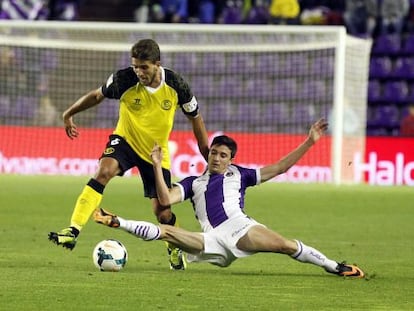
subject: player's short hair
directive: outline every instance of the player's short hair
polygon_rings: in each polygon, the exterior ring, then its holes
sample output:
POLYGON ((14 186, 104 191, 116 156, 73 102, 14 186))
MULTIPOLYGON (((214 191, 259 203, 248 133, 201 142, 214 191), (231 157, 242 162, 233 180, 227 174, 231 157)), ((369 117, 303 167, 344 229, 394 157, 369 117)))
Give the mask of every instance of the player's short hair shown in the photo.
POLYGON ((234 158, 237 152, 237 145, 236 141, 229 137, 225 135, 215 136, 211 144, 211 146, 216 145, 224 145, 228 147, 231 151, 231 158, 234 158))
POLYGON ((151 39, 143 39, 135 43, 131 49, 131 57, 134 58, 141 60, 147 60, 155 63, 156 61, 160 61, 160 49, 158 43, 151 39))

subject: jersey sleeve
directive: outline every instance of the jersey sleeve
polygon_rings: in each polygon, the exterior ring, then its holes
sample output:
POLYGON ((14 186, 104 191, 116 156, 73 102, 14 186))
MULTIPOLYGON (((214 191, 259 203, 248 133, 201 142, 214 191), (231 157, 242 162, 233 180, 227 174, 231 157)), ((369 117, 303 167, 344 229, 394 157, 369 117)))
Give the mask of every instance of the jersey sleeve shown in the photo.
POLYGON ((166 77, 165 79, 167 84, 173 88, 177 92, 178 98, 178 104, 182 110, 184 114, 194 117, 198 115, 199 109, 197 101, 191 90, 189 84, 177 73, 169 69, 164 68, 166 77))
POLYGON ((180 187, 182 194, 182 201, 186 200, 190 198, 194 195, 193 188, 192 186, 193 182, 196 178, 195 176, 189 176, 191 177, 187 177, 180 181, 174 184, 180 187))
POLYGON ((120 99, 123 93, 130 88, 138 83, 138 78, 132 68, 130 67, 123 69, 119 70, 109 76, 106 82, 101 88, 103 95, 107 98, 116 99, 120 99))
POLYGON ((239 166, 235 165, 239 171, 241 175, 241 180, 245 187, 249 187, 257 185, 260 183, 260 170, 258 169, 254 169, 246 168, 239 166))

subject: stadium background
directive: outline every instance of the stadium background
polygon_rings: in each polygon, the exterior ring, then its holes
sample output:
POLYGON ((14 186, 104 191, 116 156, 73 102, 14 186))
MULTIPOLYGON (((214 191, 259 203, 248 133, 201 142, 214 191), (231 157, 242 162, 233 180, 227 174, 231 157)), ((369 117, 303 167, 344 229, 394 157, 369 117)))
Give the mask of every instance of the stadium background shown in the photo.
MULTIPOLYGON (((262 134, 280 134, 279 141, 287 141, 283 135, 293 137, 288 145, 279 142, 277 152, 266 153, 256 151, 253 155, 248 143, 240 156, 253 157, 255 162, 241 157, 240 162, 255 165, 264 164, 283 154, 306 132, 308 124, 320 116, 328 116, 333 91, 325 82, 333 79, 332 50, 327 50, 325 55, 316 55, 304 62, 305 56, 300 52, 290 53, 287 57, 277 59, 277 66, 268 66, 276 59, 263 55, 259 57, 246 53, 228 60, 219 53, 210 53, 201 57, 163 53, 163 63, 181 73, 189 80, 195 94, 200 100, 207 125, 212 135, 217 131, 240 134, 242 142, 249 132, 255 142, 264 141, 262 134), (292 86, 290 77, 303 82, 303 75, 318 75, 318 80, 292 86), (256 74, 247 81, 244 76, 251 66, 259 67, 256 74), (319 101, 321 105, 298 104, 298 99, 310 102, 319 101), (261 80, 260 72, 274 71, 265 80, 261 80), (258 104, 251 104, 258 95, 265 99, 258 104), (285 78, 273 84, 272 77, 285 78), (224 100, 216 94, 226 94, 224 100), (274 93, 283 94, 275 98, 274 93), (226 75, 236 79, 226 79, 226 75), (290 107, 293 101, 296 108, 290 107), (237 101, 237 109, 233 103, 237 101), (301 97, 295 98, 301 92, 301 97)), ((61 153, 69 148, 62 134, 56 130, 55 149, 46 148, 51 143, 34 136, 35 128, 61 127, 60 114, 69 104, 85 91, 102 83, 109 73, 107 68, 119 68, 129 64, 128 53, 108 53, 106 60, 108 66, 104 69, 99 60, 89 51, 72 51, 70 59, 51 51, 39 49, 23 49, 17 51, 4 44, 2 50, 0 112, 1 132, 6 141, 0 152, 0 172, 26 174, 59 172, 59 170, 43 170, 38 167, 39 159, 47 158, 59 162, 71 155, 61 153), (61 61, 70 62, 63 74, 57 69, 61 61), (34 146, 22 144, 24 137, 31 137, 30 143, 37 142, 34 146), (77 59, 83 59, 94 70, 90 71, 77 59), (56 97, 56 91, 65 94, 63 98, 56 97), (32 136, 27 136, 28 129, 32 136)), ((347 163, 359 164, 348 167, 371 184, 413 184, 414 176, 413 169, 412 138, 401 138, 399 134, 399 123, 406 114, 408 105, 414 98, 412 83, 414 75, 411 64, 414 63, 413 38, 410 33, 411 15, 407 15, 403 33, 397 34, 374 34, 369 71, 369 82, 367 90, 368 101, 366 131, 367 136, 365 154, 347 159, 347 163)), ((132 1, 71 1, 79 5, 73 21, 92 21, 135 22, 134 11, 140 5, 132 1)), ((117 102, 109 102, 95 109, 83 113, 78 124, 82 127, 95 129, 112 127, 116 120, 117 102)), ((329 137, 316 152, 325 153, 325 157, 305 159, 301 166, 323 167, 321 172, 308 171, 298 180, 295 176, 287 181, 324 182, 331 178, 322 171, 329 165, 329 137)), ((175 127, 176 132, 184 131, 184 136, 178 138, 184 156, 195 156, 185 132, 188 126, 182 115, 178 112, 175 127)), ((215 22, 232 24, 238 19, 225 18, 239 6, 241 12, 246 9, 237 1, 224 1, 215 22)), ((87 142, 80 141, 80 146, 70 146, 90 165, 91 161, 99 155, 101 149, 96 143, 92 154, 87 142)), ((198 163, 194 172, 191 162, 186 170, 177 169, 174 174, 179 177, 188 173, 201 172, 198 163)), ((330 21, 334 24, 341 24, 340 12, 331 9, 331 16, 340 17, 330 21)), ((194 12, 198 1, 190 2, 189 12, 194 12)), ((75 167, 75 174, 90 173, 90 168, 84 171, 75 167)), ((197 20, 193 13, 189 21, 197 20)))

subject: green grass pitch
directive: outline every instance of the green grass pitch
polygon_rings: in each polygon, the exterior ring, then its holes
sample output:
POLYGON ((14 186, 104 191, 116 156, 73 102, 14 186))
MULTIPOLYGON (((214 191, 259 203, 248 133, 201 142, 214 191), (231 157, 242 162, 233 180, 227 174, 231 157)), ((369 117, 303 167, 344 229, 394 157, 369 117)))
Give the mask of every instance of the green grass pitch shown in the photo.
MULTIPOLYGON (((71 252, 55 245, 47 240, 47 232, 67 227, 76 198, 89 177, 51 177, 0 175, 0 310, 183 310, 414 310, 414 189, 409 187, 387 187, 277 184, 269 183, 248 190, 246 200, 246 213, 287 237, 300 239, 307 244, 316 247, 332 259, 356 263, 367 272, 367 279, 350 280, 325 273, 321 268, 297 262, 282 254, 258 254, 237 261, 227 268, 220 268, 206 264, 193 264, 185 271, 169 271, 164 242, 144 242, 124 232, 89 222, 82 232, 76 248, 71 252), (96 243, 105 238, 116 238, 124 243, 129 253, 129 260, 124 270, 118 273, 99 272, 93 265, 91 253, 96 243)), ((116 178, 107 187, 101 206, 127 218, 154 221, 149 202, 142 197, 142 188, 139 178, 116 178)), ((199 231, 189 202, 174 207, 181 226, 187 229, 199 231)))

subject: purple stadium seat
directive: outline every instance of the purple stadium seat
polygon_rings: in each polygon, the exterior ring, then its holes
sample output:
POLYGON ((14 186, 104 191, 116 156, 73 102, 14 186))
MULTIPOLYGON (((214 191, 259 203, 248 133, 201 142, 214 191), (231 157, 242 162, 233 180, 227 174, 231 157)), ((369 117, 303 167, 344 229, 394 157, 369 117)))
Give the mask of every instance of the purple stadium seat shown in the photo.
POLYGON ((119 112, 119 104, 117 100, 106 100, 99 105, 97 106, 97 110, 95 120, 95 126, 102 128, 113 128, 115 127, 119 112))
POLYGON ((250 9, 247 15, 246 19, 246 23, 249 24, 268 24, 269 22, 269 12, 268 8, 264 5, 262 6, 255 6, 250 9))
POLYGON ((211 1, 201 1, 201 3, 199 5, 199 17, 200 23, 205 24, 214 24, 215 14, 215 4, 211 1))
POLYGON ((39 102, 38 98, 34 97, 26 96, 20 96, 11 104, 9 113, 10 117, 9 124, 20 125, 29 124, 33 121, 37 111, 39 102))
POLYGON ((204 97, 211 97, 215 96, 217 91, 216 88, 217 86, 216 77, 212 75, 197 75, 192 77, 189 83, 194 95, 201 98, 204 97))
POLYGON ((414 57, 400 57, 395 61, 394 68, 392 74, 393 77, 397 78, 406 79, 410 79, 414 78, 414 57))
MULTIPOLYGON (((205 116, 206 122, 215 122, 224 123, 229 121, 232 120, 236 110, 236 105, 231 102, 233 101, 229 100, 224 100, 226 101, 220 101, 220 103, 212 105, 204 105, 203 108, 203 115, 205 116)), ((218 128, 216 129, 220 129, 222 128, 218 128)))
POLYGON ((298 94, 298 87, 296 79, 290 78, 288 79, 282 79, 275 81, 275 86, 274 84, 273 93, 276 101, 283 100, 291 100, 297 98, 298 94))
POLYGON ((309 104, 302 104, 304 105, 299 105, 295 106, 292 110, 292 121, 296 124, 302 126, 302 125, 307 126, 315 121, 315 109, 313 105, 309 104))
POLYGON ((406 101, 409 94, 408 84, 404 81, 400 80, 401 81, 391 81, 386 83, 384 88, 384 92, 383 96, 384 100, 391 102, 397 102, 397 103, 406 101))
POLYGON ((372 78, 380 78, 389 77, 391 74, 393 69, 393 65, 391 59, 388 57, 383 56, 385 57, 372 57, 370 61, 369 74, 371 79, 372 78))
POLYGON ((312 75, 325 77, 329 76, 333 76, 334 72, 334 58, 332 57, 317 57, 311 60, 310 61, 310 72, 312 75))
POLYGON ((372 50, 373 54, 395 54, 400 52, 401 48, 401 37, 397 34, 388 34, 386 35, 381 35, 376 38, 374 42, 372 50))
POLYGON ((227 70, 231 72, 232 73, 237 73, 248 72, 251 70, 255 69, 255 65, 253 55, 246 54, 242 53, 237 53, 239 54, 232 54, 227 67, 227 70))
POLYGON ((367 123, 369 127, 386 127, 390 128, 398 126, 400 119, 400 115, 398 107, 394 105, 381 105, 379 106, 370 108, 368 111, 368 118, 367 123))
POLYGON ((380 127, 381 128, 373 127, 367 127, 366 131, 366 135, 369 136, 386 136, 388 135, 388 131, 384 128, 380 127))
POLYGON ((234 97, 239 98, 243 96, 243 84, 241 80, 235 78, 235 76, 224 76, 219 83, 216 94, 221 94, 219 95, 229 97, 233 98, 234 97))
POLYGON ((243 90, 244 97, 249 97, 255 99, 259 98, 265 100, 271 100, 272 98, 273 88, 271 83, 272 82, 265 78, 256 78, 254 79, 250 79, 246 81, 243 90))
POLYGON ((9 96, 5 95, 0 95, 0 118, 7 117, 8 117, 10 109, 11 104, 11 100, 10 100, 9 96))
POLYGON ((222 12, 223 19, 223 23, 226 24, 241 24, 243 19, 243 14, 241 8, 240 8, 236 6, 231 6, 233 7, 225 7, 222 12))
POLYGON ((275 104, 271 104, 267 105, 264 107, 263 116, 263 121, 267 124, 288 124, 291 120, 290 121, 289 110, 288 105, 284 103, 277 103, 275 104))
POLYGON ((182 74, 195 73, 198 71, 198 64, 197 55, 194 53, 189 52, 191 53, 180 53, 175 55, 174 62, 174 70, 182 74))
POLYGON ((131 59, 130 52, 124 52, 126 53, 122 53, 116 63, 117 68, 125 68, 131 65, 131 59))
POLYGON ((43 71, 50 71, 54 70, 58 67, 59 63, 59 58, 57 52, 52 50, 45 50, 41 55, 40 64, 41 62, 41 67, 43 71))
POLYGON ((20 96, 11 104, 10 115, 11 117, 15 117, 27 119, 32 119, 35 115, 38 107, 38 103, 39 103, 37 98, 28 96, 20 96))
POLYGON ((299 88, 300 97, 298 98, 305 99, 326 100, 332 100, 332 93, 331 95, 329 91, 328 93, 327 87, 325 81, 315 80, 311 80, 303 83, 299 88))
POLYGON ((411 83, 406 80, 407 82, 408 89, 408 93, 406 97, 406 101, 409 102, 414 102, 414 83, 411 82, 411 83))
POLYGON ((225 54, 221 53, 207 53, 205 54, 204 54, 199 62, 199 66, 198 69, 204 71, 211 73, 224 73, 228 70, 226 64, 226 59, 225 54))
POLYGON ((402 52, 407 53, 414 53, 414 34, 409 34, 404 41, 403 44, 402 48, 402 52))
POLYGON ((271 54, 267 54, 261 55, 257 58, 256 63, 256 67, 261 71, 259 72, 268 73, 274 73, 279 65, 279 54, 273 53, 271 54))
POLYGON ((291 55, 286 55, 286 59, 280 59, 277 64, 275 64, 274 68, 274 72, 276 75, 291 76, 291 77, 300 76, 307 74, 309 74, 309 62, 307 58, 304 54, 300 53, 295 53, 291 55))
POLYGON ((242 124, 256 125, 260 125, 262 122, 262 115, 260 109, 260 105, 254 102, 254 101, 250 101, 252 102, 239 103, 236 108, 235 113, 232 119, 234 121, 238 122, 242 124))
POLYGON ((368 100, 371 102, 379 101, 382 100, 382 87, 381 83, 377 80, 370 80, 368 83, 368 100))

